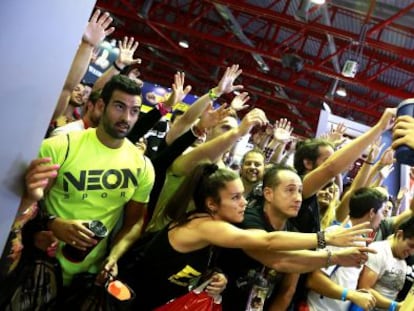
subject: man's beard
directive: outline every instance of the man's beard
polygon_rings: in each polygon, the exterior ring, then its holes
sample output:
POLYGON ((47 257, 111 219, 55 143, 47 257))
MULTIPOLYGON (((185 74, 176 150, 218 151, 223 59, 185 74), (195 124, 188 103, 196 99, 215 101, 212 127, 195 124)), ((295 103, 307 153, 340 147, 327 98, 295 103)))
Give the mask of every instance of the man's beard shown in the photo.
POLYGON ((111 137, 115 139, 122 139, 126 137, 130 132, 131 131, 131 127, 128 123, 127 127, 128 125, 127 131, 123 132, 120 132, 116 130, 116 126, 120 124, 122 124, 122 122, 118 122, 113 125, 113 126, 108 122, 107 121, 105 117, 102 117, 103 126, 106 133, 111 137))

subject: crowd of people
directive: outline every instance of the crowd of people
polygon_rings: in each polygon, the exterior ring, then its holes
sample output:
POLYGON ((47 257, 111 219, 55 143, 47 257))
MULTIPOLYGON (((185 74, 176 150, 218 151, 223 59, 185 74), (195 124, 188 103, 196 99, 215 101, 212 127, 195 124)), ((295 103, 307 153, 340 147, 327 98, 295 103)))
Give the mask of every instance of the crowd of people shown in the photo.
POLYGON ((394 200, 383 185, 394 165, 394 149, 403 144, 414 148, 414 118, 406 116, 396 118, 396 108, 387 108, 376 124, 363 134, 343 144, 346 127, 342 124, 320 137, 298 139, 289 120, 283 118, 272 123, 260 108, 249 109, 249 96, 236 81, 243 71, 238 65, 230 65, 215 84, 185 111, 174 109, 192 89, 185 85, 185 73, 174 74, 170 97, 146 113, 141 113, 143 84, 137 65, 141 61, 133 57, 139 45, 134 38, 126 37, 118 43, 119 57, 93 85, 81 84, 82 78, 93 57, 95 47, 114 31, 111 16, 97 10, 88 23, 37 158, 30 163, 25 176, 24 193, 0 262, 1 310, 52 310, 56 308, 75 310, 81 298, 74 298, 80 283, 92 276, 94 286, 106 286, 109 280, 118 279, 125 283, 136 296, 129 305, 130 310, 154 310, 183 295, 207 279, 206 293, 215 299, 220 296, 223 310, 348 310, 353 307, 363 310, 412 310, 414 288, 410 292, 414 247, 414 202, 404 211, 399 208, 407 192, 402 188, 394 200), (38 258, 52 258, 58 268, 55 280, 45 279, 57 290, 41 294, 44 299, 22 303, 39 284, 35 282, 21 290, 21 282, 34 272, 24 268, 30 261, 37 262, 38 258), (166 113, 173 113, 167 133, 154 150, 148 153, 146 135, 166 113), (252 147, 239 160, 235 155, 235 147, 240 139, 249 133, 252 147), (351 185, 343 184, 343 176, 357 159, 364 159, 351 185), (384 150, 380 136, 391 129, 393 137, 392 146, 384 150), (213 105, 221 95, 239 93, 228 104, 213 105), (245 116, 240 120, 238 115, 242 109, 245 116))

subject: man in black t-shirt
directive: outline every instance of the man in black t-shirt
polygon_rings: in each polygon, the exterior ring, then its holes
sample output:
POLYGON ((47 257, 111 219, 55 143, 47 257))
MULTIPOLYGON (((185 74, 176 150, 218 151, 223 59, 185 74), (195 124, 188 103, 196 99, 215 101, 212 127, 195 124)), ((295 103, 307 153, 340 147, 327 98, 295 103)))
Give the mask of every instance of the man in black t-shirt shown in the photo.
MULTIPOLYGON (((299 273, 308 272, 326 266, 329 257, 326 251, 310 251, 306 250, 291 252, 272 252, 253 249, 223 249, 218 259, 218 265, 227 276, 229 281, 226 289, 223 293, 223 311, 239 311, 249 310, 253 297, 259 297, 265 302, 263 310, 267 310, 269 305, 273 304, 281 309, 286 309, 290 302, 295 284, 290 281, 290 274, 284 273, 299 273)), ((293 168, 283 165, 275 165, 266 170, 263 180, 263 197, 245 211, 244 220, 239 226, 243 229, 268 232, 291 229, 287 225, 287 219, 297 216, 302 200, 302 183, 300 178, 293 168)))

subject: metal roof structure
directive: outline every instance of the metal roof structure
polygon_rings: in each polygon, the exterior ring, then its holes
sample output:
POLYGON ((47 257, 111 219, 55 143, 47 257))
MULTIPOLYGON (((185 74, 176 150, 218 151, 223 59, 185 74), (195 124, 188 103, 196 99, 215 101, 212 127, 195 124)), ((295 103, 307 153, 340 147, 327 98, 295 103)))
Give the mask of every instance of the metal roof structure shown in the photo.
POLYGON ((296 134, 308 137, 314 136, 322 104, 326 101, 334 114, 368 125, 373 125, 386 107, 394 107, 402 100, 414 96, 414 0, 328 0, 322 5, 316 5, 310 0, 147 0, 98 0, 96 6, 112 14, 116 28, 113 38, 120 39, 124 36, 132 36, 141 43, 135 56, 142 58, 141 70, 144 80, 167 86, 171 85, 174 73, 178 70, 186 72, 186 81, 199 96, 216 84, 225 67, 239 63, 244 72, 237 82, 242 84, 252 97, 250 105, 263 109, 271 120, 286 117, 292 121, 296 134), (359 64, 356 76, 344 76, 342 72, 348 60, 359 64), (334 92, 340 87, 346 89, 347 97, 340 97, 334 92), (189 44, 188 50, 178 45, 179 40, 186 40, 189 44))

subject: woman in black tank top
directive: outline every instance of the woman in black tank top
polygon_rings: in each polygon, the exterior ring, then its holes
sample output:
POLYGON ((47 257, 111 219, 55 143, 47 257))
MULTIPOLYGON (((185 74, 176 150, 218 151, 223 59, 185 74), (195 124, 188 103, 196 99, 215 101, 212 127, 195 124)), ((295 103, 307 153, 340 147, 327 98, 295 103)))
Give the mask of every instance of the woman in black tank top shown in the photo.
MULTIPOLYGON (((326 233, 323 241, 314 233, 301 233, 280 231, 268 232, 257 232, 238 228, 231 223, 242 223, 247 203, 243 195, 244 191, 243 184, 237 173, 228 169, 220 169, 214 164, 200 164, 195 169, 192 175, 186 179, 166 206, 165 214, 171 221, 169 225, 155 235, 146 247, 143 257, 136 266, 133 273, 129 273, 126 281, 135 291, 137 295, 135 302, 134 310, 151 310, 167 302, 188 292, 189 287, 212 266, 211 245, 227 248, 253 248, 271 251, 284 250, 295 250, 316 248, 320 242, 338 246, 350 246, 357 240, 356 236, 366 231, 363 226, 346 229, 342 228, 332 233, 326 233), (190 204, 194 209, 188 211, 190 204)), ((226 280, 223 274, 216 276, 213 282, 205 289, 212 294, 218 294, 225 288, 226 280)), ((122 275, 122 265, 119 271, 122 275)))

